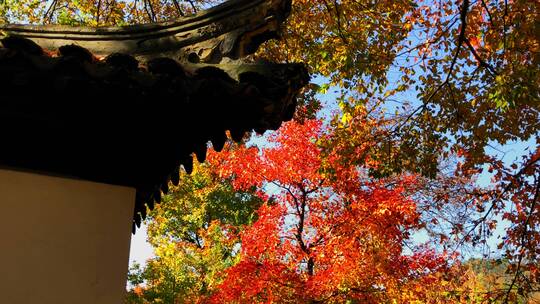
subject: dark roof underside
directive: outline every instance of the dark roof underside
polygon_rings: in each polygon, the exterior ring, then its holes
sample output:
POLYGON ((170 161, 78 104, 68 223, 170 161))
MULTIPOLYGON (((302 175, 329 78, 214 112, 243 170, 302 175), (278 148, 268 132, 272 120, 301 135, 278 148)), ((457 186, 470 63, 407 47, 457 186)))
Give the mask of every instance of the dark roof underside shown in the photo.
POLYGON ((181 163, 189 172, 192 165, 191 153, 195 152, 199 160, 204 160, 208 140, 219 151, 226 139, 225 131, 229 130, 235 139, 240 139, 244 133, 254 129, 259 132, 278 128, 282 121, 291 119, 295 108, 295 95, 308 81, 307 71, 300 65, 254 65, 224 66, 195 65, 183 66, 169 58, 156 58, 143 65, 129 55, 113 54, 99 61, 83 48, 72 46, 62 47, 54 57, 44 53, 39 46, 28 40, 8 36, 0 49, 0 134, 2 141, 0 152, 0 165, 106 183, 135 187, 137 191, 134 224, 138 226, 146 213, 145 203, 152 209, 155 203, 160 201, 162 191, 166 192, 169 181, 177 183, 181 163))

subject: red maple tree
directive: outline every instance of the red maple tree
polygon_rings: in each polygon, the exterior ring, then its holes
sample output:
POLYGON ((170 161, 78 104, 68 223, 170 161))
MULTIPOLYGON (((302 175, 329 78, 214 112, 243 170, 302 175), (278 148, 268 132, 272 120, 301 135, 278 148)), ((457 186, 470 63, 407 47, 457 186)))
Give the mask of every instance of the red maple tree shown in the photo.
POLYGON ((258 220, 243 231, 240 261, 229 269, 220 291, 207 301, 218 303, 336 303, 354 300, 373 303, 395 300, 400 302, 427 298, 437 290, 443 273, 451 268, 446 258, 425 246, 405 250, 404 245, 413 233, 422 226, 415 202, 406 195, 407 191, 415 182, 415 176, 405 175, 390 179, 371 180, 363 168, 338 161, 331 153, 323 153, 316 141, 327 134, 319 120, 308 120, 301 124, 291 121, 270 137, 268 147, 263 149, 242 146, 219 154, 211 153, 208 161, 220 163, 222 176, 232 178, 236 189, 256 188, 269 201, 258 210, 258 220))

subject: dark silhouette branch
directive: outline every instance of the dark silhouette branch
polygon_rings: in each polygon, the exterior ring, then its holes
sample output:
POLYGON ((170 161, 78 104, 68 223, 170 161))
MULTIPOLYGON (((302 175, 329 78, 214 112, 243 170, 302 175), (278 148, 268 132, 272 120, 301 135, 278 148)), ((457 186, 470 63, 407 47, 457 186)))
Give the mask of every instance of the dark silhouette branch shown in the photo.
POLYGON ((152 22, 154 22, 156 21, 156 17, 153 6, 151 2, 151 0, 144 0, 144 8, 149 18, 152 22))
POLYGON ((182 9, 181 8, 181 7, 177 0, 173 0, 174 5, 176 9, 179 13, 181 16, 185 16, 185 15, 182 9))
POLYGON ((57 0, 53 0, 49 6, 47 10, 44 15, 43 20, 44 18, 44 23, 50 23, 52 20, 53 15, 57 7, 58 2, 57 0))
POLYGON ((96 11, 95 20, 96 18, 96 24, 99 25, 100 16, 101 8, 102 1, 100 0, 98 0, 96 11))
POLYGON ((197 13, 198 9, 197 11, 197 8, 192 0, 187 0, 189 4, 190 4, 193 11, 193 13, 197 13))

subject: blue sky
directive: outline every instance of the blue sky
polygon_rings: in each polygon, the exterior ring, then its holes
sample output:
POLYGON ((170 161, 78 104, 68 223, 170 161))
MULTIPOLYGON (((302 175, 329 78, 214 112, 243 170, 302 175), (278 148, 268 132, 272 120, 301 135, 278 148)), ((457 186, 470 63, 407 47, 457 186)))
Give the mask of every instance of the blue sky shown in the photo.
POLYGON ((130 251, 129 265, 131 266, 135 262, 144 265, 147 260, 153 257, 153 249, 150 244, 146 241, 147 235, 147 230, 146 225, 144 222, 138 230, 135 235, 132 235, 130 251))

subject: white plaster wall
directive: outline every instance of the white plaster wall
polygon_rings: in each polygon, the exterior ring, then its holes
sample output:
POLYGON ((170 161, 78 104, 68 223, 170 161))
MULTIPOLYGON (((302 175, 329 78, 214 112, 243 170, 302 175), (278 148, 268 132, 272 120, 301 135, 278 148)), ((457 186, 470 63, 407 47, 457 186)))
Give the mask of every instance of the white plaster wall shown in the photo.
POLYGON ((0 303, 13 304, 27 304, 31 303, 48 304, 84 304, 88 303, 113 304, 123 303, 128 265, 132 215, 135 198, 135 190, 130 188, 0 169, 0 303))

